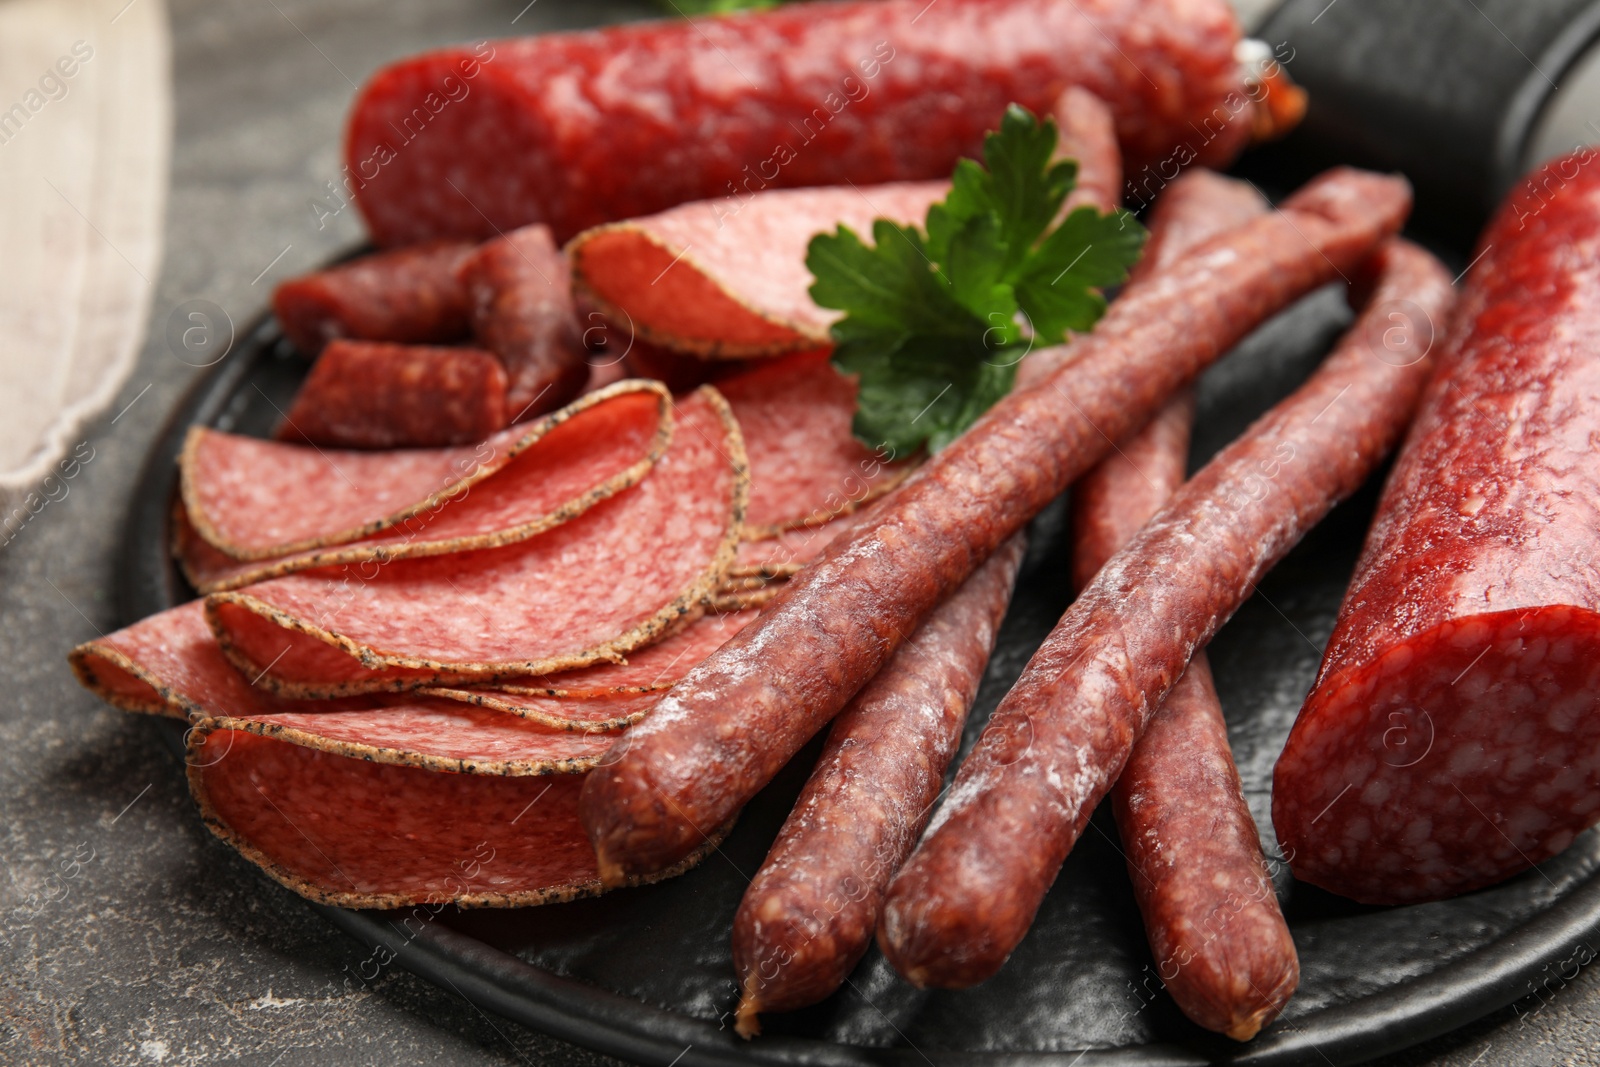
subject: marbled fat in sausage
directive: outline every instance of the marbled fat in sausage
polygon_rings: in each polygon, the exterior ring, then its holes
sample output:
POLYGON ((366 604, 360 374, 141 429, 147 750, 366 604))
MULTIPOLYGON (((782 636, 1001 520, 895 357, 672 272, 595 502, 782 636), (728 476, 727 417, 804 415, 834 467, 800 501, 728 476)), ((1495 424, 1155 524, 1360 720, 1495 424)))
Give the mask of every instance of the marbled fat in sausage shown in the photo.
POLYGON ((1274 773, 1274 822, 1297 877, 1363 902, 1409 904, 1488 886, 1556 854, 1600 817, 1600 436, 1595 426, 1600 404, 1600 174, 1592 148, 1542 167, 1515 191, 1483 236, 1441 366, 1390 478, 1317 677, 1274 773))
POLYGON ((761 189, 948 178, 957 159, 979 155, 982 138, 1012 101, 1043 115, 1067 86, 1078 85, 1107 101, 1131 168, 1226 163, 1249 137, 1253 109, 1234 52, 1241 30, 1224 0, 874 0, 792 7, 722 18, 665 21, 491 42, 424 53, 380 69, 360 91, 346 135, 346 180, 377 242, 388 246, 439 237, 487 238, 529 223, 544 222, 562 242, 592 225, 655 213, 678 204, 722 198, 728 214, 761 189))

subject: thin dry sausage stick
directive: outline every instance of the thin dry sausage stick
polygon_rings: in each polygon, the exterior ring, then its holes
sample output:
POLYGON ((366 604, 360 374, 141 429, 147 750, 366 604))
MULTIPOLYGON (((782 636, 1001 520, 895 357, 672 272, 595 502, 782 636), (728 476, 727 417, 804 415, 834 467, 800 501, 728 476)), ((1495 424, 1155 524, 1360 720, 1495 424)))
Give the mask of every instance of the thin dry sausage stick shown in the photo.
POLYGON ((583 789, 582 814, 608 881, 664 868, 692 850, 743 805, 877 672, 922 618, 1008 538, 1206 366, 1277 310, 1365 260, 1381 240, 1397 230, 1410 208, 1410 189, 1402 179, 1339 168, 1320 177, 1286 201, 1283 210, 1229 232, 1123 292, 1094 332, 1076 342, 1077 357, 1045 382, 1004 397, 978 424, 927 463, 850 537, 838 539, 815 564, 793 578, 760 617, 670 690, 650 716, 609 752, 583 789))
MULTIPOLYGON (((1229 745, 1226 725, 1204 651, 1200 651, 1151 719, 1110 794, 1128 868, 1160 981, 1187 1016, 1201 1026, 1246 1041, 1279 1014, 1299 983, 1298 954, 1277 900, 1229 745)), ((1187 398, 1169 405, 1153 424, 1074 486, 1075 579, 1080 589, 1183 481, 1193 404, 1187 398)))
MULTIPOLYGON (((1279 1014, 1299 982, 1296 948, 1276 899, 1228 741, 1226 725, 1205 655, 1201 650, 1152 718, 1111 793, 1131 880, 1161 982, 1187 1016, 1201 1026, 1246 1041, 1279 1014)), ((1155 514, 1184 480, 1194 404, 1187 390, 1143 430, 1073 486, 1074 580, 1079 590, 1087 586, 1101 566, 1155 514)), ((1175 255, 1184 243, 1207 238, 1209 229, 1231 226, 1268 209, 1252 186, 1203 171, 1192 171, 1169 188, 1152 212, 1149 262, 1175 255)))
POLYGON ((1051 113, 1058 127, 1057 159, 1074 159, 1077 164, 1076 184, 1060 210, 1063 217, 1079 207, 1091 207, 1102 213, 1112 211, 1119 204, 1122 181, 1122 156, 1116 139, 1115 118, 1106 103, 1087 90, 1073 85, 1057 98, 1051 113))
POLYGON ((1121 771, 1151 714, 1173 687, 1193 656, 1247 597, 1263 574, 1338 501, 1358 487, 1400 438, 1431 368, 1429 358, 1396 358, 1389 316, 1402 305, 1442 323, 1453 299, 1448 271, 1418 247, 1396 239, 1378 254, 1379 282, 1365 309, 1316 374, 1201 470, 1089 583, 1000 704, 920 846, 893 881, 880 923, 879 944, 897 969, 917 986, 966 987, 993 976, 1023 937, 1068 852, 1121 771))
POLYGON ((1004 546, 927 619, 835 720, 821 757, 775 843, 744 896, 733 923, 734 962, 742 985, 737 1028, 746 1037, 758 1032, 757 1012, 793 1010, 820 1001, 836 991, 869 947, 889 880, 921 835, 943 782, 944 772, 957 749, 1011 594, 1025 543, 1020 533, 1004 546))

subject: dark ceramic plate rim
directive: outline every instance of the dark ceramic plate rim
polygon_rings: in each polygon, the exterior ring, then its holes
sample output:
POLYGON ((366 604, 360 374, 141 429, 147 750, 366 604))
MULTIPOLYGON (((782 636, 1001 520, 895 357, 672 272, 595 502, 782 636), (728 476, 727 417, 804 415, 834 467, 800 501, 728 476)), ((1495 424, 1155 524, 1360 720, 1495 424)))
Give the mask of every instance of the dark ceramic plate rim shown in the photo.
MULTIPOLYGON (((771 1037, 747 1043, 712 1022, 659 1008, 535 966, 443 924, 429 922, 413 933, 384 913, 309 904, 373 953, 383 950, 407 970, 509 1020, 587 1048, 638 1063, 700 1067, 761 1064, 773 1067, 927 1063, 936 1054, 942 1067, 1022 1065, 1183 1067, 1213 1062, 1178 1044, 1157 1044, 1061 1052, 977 1052, 943 1049, 867 1048, 799 1038, 771 1037)), ((1596 873, 1537 916, 1494 941, 1426 975, 1274 1027, 1222 1062, 1259 1067, 1315 1062, 1355 1064, 1426 1041, 1511 1004, 1527 993, 1532 978, 1570 947, 1600 931, 1600 875, 1596 873)), ((198 379, 175 408, 145 459, 126 524, 118 573, 117 606, 124 625, 179 603, 189 592, 167 551, 170 505, 176 485, 176 459, 190 425, 214 425, 263 359, 269 358, 282 337, 269 313, 263 313, 246 330, 232 351, 198 379)), ((165 740, 181 756, 181 728, 171 723, 165 740)))

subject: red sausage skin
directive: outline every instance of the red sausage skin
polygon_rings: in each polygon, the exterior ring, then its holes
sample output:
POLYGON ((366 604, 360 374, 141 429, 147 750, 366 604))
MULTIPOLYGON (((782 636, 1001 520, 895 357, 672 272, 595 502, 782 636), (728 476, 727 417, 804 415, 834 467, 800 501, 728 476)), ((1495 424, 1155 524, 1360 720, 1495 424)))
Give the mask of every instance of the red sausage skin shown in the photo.
POLYGON ((838 989, 870 945, 888 882, 922 831, 957 748, 1011 593, 1025 543, 1019 535, 996 553, 951 598, 938 607, 832 724, 822 756, 769 854, 743 898, 733 926, 734 957, 741 985, 740 1033, 754 1033, 756 1012, 793 1010, 822 1000, 838 989))
MULTIPOLYGON (((1354 491, 1399 439, 1430 369, 1426 358, 1395 366, 1371 336, 1398 300, 1410 300, 1426 314, 1442 318, 1452 299, 1448 273, 1427 252, 1394 240, 1383 247, 1381 281, 1367 308, 1317 373, 1208 464, 1099 571, 1052 632, 991 718, 920 845, 892 883, 879 928, 879 943, 896 969, 917 985, 961 988, 993 975, 1024 936, 1065 857, 1126 763, 1150 716, 1170 692, 1192 657, 1250 594, 1256 580, 1340 499, 1354 491)), ((1206 257, 1218 244, 1212 241, 1178 263, 1206 257)))
POLYGON ((1513 194, 1484 234, 1435 380, 1387 484, 1319 672, 1274 773, 1274 822, 1297 877, 1363 902, 1402 903, 1441 898, 1491 884, 1556 854, 1600 816, 1600 428, 1600 175, 1592 148, 1544 166, 1513 194))
MULTIPOLYGON (((1111 794, 1133 890, 1143 917, 1158 977, 1188 1018, 1207 1028, 1245 1041, 1279 1013, 1298 984, 1298 954, 1277 902, 1231 751, 1221 708, 1204 651, 1197 652, 1136 745, 1111 794)), ((1184 480, 1194 404, 1187 392, 1169 404, 1152 423, 1081 479, 1073 488, 1074 582, 1082 590, 1106 561, 1160 508, 1184 480)), ((1247 184, 1196 169, 1185 174, 1164 192, 1151 215, 1151 238, 1139 270, 1156 269, 1198 242, 1267 211, 1266 202, 1247 184)))
POLYGON ((446 236, 484 239, 532 222, 547 223, 561 242, 594 224, 647 215, 688 201, 743 197, 766 188, 948 178, 957 159, 978 154, 983 136, 1013 101, 1044 115, 1067 86, 1078 85, 1108 102, 1130 166, 1227 162, 1247 135, 1252 113, 1233 51, 1241 32, 1225 0, 872 0, 795 6, 731 17, 665 21, 491 42, 427 53, 382 68, 360 91, 346 135, 347 179, 376 241, 387 246, 446 236))

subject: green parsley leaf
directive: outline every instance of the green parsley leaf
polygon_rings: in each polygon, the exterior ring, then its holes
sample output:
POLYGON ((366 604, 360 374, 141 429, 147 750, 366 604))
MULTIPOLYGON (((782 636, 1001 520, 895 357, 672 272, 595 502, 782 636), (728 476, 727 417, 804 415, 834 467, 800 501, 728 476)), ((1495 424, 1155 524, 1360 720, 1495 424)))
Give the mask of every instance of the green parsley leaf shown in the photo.
POLYGON ((1026 310, 1038 343, 1059 344, 1067 331, 1082 332, 1089 330, 1105 310, 1106 302, 1099 289, 1123 282, 1131 265, 1138 260, 1147 235, 1144 228, 1123 211, 1103 215, 1088 206, 1073 211, 1030 255, 1020 267, 1014 283, 1021 306, 1026 310))
POLYGON ((870 247, 846 226, 811 239, 806 263, 816 279, 809 292, 818 305, 847 313, 832 327, 835 367, 860 378, 854 433, 864 442, 904 456, 925 445, 934 452, 945 446, 1013 387, 1017 365, 1035 343, 1057 344, 1068 331, 1087 331, 1106 309, 1098 289, 1121 282, 1142 249, 1146 231, 1127 213, 1080 208, 1051 228, 1077 177, 1073 160, 1053 161, 1058 135, 1053 119, 1042 122, 1014 104, 984 142, 984 164, 962 159, 954 170, 951 193, 927 212, 924 230, 876 219, 870 247))

